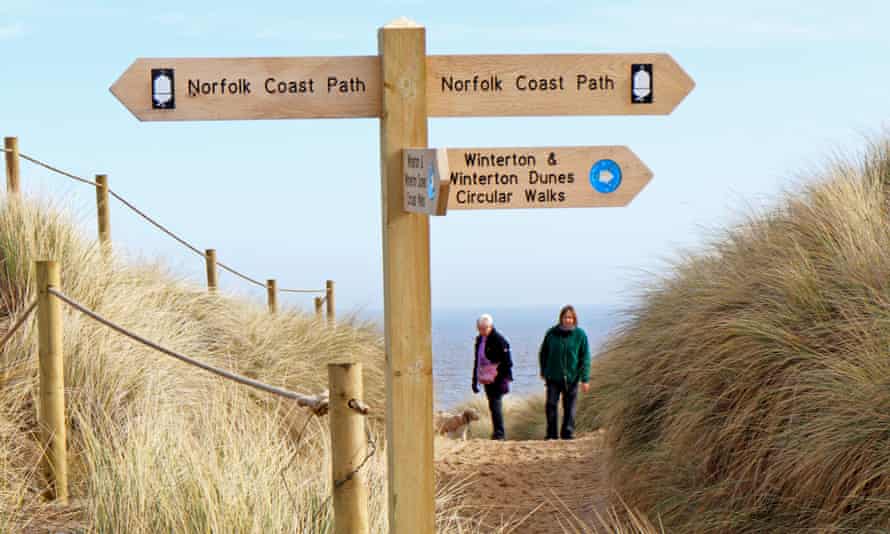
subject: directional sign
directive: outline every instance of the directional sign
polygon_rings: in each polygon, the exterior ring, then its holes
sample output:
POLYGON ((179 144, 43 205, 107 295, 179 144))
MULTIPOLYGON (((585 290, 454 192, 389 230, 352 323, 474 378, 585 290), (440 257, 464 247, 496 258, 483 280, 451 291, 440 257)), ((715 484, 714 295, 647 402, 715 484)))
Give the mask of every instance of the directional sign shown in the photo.
POLYGON ((448 162, 445 150, 429 149, 403 149, 404 198, 404 211, 434 215, 446 215, 448 200, 448 182, 441 179, 448 176, 448 162))
MULTIPOLYGON (((137 59, 111 88, 112 93, 140 120, 197 120, 380 117, 380 61, 378 56, 346 56, 342 57, 137 59)), ((428 116, 448 117, 467 116, 634 115, 669 114, 695 86, 692 80, 668 54, 568 54, 560 55, 495 55, 427 56, 426 85, 428 116)))
POLYGON ((653 177, 652 172, 629 148, 621 146, 600 146, 596 147, 484 148, 447 148, 448 174, 444 176, 450 184, 448 210, 534 208, 609 207, 627 205, 653 177))
POLYGON ((668 54, 563 54, 559 55, 495 55, 429 56, 427 66, 427 90, 428 112, 430 116, 626 115, 669 114, 694 87, 694 82, 668 54))
POLYGON ((311 118, 379 117, 380 113, 379 59, 375 56, 356 56, 352 57, 238 58, 137 59, 111 87, 111 91, 138 119, 147 121, 311 118))

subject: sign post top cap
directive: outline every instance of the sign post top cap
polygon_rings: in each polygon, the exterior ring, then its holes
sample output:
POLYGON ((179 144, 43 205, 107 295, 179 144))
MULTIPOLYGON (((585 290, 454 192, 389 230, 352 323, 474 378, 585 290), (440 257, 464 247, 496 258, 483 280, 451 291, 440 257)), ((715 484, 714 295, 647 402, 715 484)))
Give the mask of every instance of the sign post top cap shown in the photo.
POLYGON ((416 28, 420 28, 423 26, 418 23, 406 17, 403 16, 398 18, 391 21, 382 27, 385 29, 416 28))

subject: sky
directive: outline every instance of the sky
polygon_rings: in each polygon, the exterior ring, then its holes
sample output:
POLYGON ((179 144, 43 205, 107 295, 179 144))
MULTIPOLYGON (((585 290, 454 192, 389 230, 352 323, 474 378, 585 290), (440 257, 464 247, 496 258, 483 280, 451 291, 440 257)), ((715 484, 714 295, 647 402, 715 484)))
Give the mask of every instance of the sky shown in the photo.
MULTIPOLYGON (((377 29, 402 15, 426 26, 428 54, 667 53, 693 78, 697 86, 672 114, 666 116, 458 118, 429 119, 429 147, 503 147, 581 145, 627 145, 655 173, 652 181, 626 208, 460 211, 430 220, 432 309, 520 306, 624 305, 684 251, 698 250, 721 228, 737 223, 749 210, 772 206, 838 153, 854 153, 890 125, 889 3, 885 0, 615 1, 573 2, 418 2, 127 2, 0 0, 0 136, 18 136, 21 152, 86 178, 108 173, 111 188, 200 248, 216 248, 219 260, 260 280, 274 277, 283 288, 321 288, 327 278, 336 280, 338 311, 380 309, 383 301, 378 121, 373 119, 139 122, 109 92, 110 85, 139 57, 369 56, 377 53, 377 29)), ((203 284, 203 260, 145 223, 115 201, 110 211, 115 248, 145 259, 162 259, 176 272, 203 284)), ((95 236, 94 193, 87 187, 22 161, 23 190, 69 207, 88 235, 95 236)), ((263 290, 221 272, 222 289, 259 300, 265 298, 263 290)), ((283 296, 288 305, 311 309, 311 296, 283 296)))

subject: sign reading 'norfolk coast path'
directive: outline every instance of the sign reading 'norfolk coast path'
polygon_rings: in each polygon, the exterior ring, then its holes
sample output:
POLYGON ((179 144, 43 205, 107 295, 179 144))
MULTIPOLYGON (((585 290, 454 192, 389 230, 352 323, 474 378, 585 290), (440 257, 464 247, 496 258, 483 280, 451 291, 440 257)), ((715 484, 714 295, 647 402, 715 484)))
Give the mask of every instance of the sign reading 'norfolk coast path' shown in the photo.
MULTIPOLYGON (((532 208, 611 207, 626 205, 643 189, 653 176, 651 171, 629 148, 622 146, 600 146, 594 147, 573 146, 567 147, 511 148, 452 148, 437 151, 446 153, 447 166, 442 164, 437 174, 448 186, 447 210, 532 208)), ((405 149, 406 155, 416 149, 405 149)))
MULTIPOLYGON (((111 87, 111 92, 140 120, 197 120, 379 117, 381 104, 379 56, 345 56, 337 57, 215 58, 137 59, 111 87)), ((427 107, 429 116, 626 115, 669 114, 695 86, 692 80, 668 54, 562 54, 558 55, 490 55, 428 56, 426 70, 427 107)))

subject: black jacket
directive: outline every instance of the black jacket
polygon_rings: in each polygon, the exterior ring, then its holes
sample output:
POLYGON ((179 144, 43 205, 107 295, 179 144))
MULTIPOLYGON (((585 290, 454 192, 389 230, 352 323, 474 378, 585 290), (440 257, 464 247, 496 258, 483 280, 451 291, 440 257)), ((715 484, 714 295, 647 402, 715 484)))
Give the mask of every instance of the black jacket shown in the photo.
MULTIPOLYGON (((495 381, 492 385, 496 385, 500 386, 504 380, 513 381, 512 370, 512 361, 509 343, 507 339, 500 334, 496 329, 493 328, 487 337, 485 348, 485 357, 493 363, 498 364, 498 372, 495 381)), ((477 335, 475 341, 473 353, 473 373, 472 388, 474 392, 478 390, 478 362, 477 355, 481 337, 477 335)))

